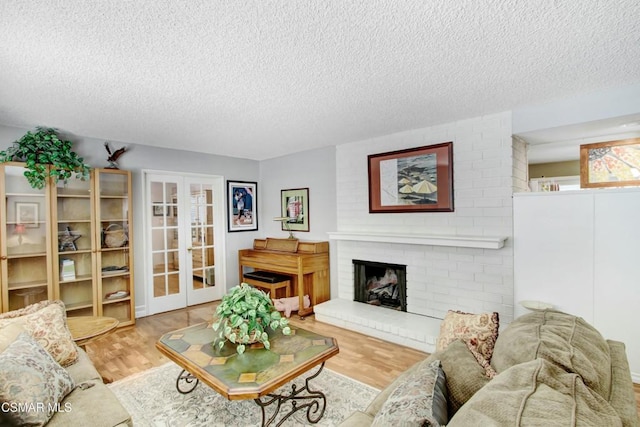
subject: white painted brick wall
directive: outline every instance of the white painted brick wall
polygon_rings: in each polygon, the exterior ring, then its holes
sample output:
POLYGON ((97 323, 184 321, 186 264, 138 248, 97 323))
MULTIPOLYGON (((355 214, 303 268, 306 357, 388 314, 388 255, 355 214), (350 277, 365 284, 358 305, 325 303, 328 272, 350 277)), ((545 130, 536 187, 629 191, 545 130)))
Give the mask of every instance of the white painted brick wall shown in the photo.
POLYGON ((353 278, 352 259, 358 259, 407 265, 408 312, 442 319, 448 309, 472 312, 498 311, 502 322, 509 323, 513 317, 512 192, 524 182, 522 169, 526 162, 526 149, 512 139, 510 111, 433 127, 414 130, 338 146, 336 151, 337 165, 338 232, 357 231, 446 234, 508 237, 504 248, 496 250, 345 241, 337 241, 338 298, 353 300, 353 278), (367 155, 440 143, 453 140, 454 184, 454 212, 372 214, 368 213, 368 184, 367 155))
POLYGON ((528 184, 528 174, 527 143, 519 137, 513 136, 513 182, 514 192, 529 191, 528 184))

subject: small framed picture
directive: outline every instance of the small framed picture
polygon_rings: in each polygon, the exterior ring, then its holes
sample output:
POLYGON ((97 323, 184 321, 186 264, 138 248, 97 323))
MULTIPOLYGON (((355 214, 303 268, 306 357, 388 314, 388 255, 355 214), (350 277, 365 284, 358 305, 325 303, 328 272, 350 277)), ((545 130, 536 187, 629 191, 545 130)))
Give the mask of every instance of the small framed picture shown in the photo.
POLYGON ((620 187, 631 186, 640 186, 640 138, 587 144, 580 145, 580 188, 620 187))
POLYGON ((297 189, 291 189, 281 190, 281 215, 289 219, 282 222, 282 230, 301 231, 307 232, 310 230, 309 207, 309 188, 299 188, 297 189))
POLYGON ((163 216, 165 211, 164 210, 164 206, 162 205, 154 205, 153 208, 153 216, 163 216))
POLYGON ((227 181, 227 208, 228 232, 250 231, 254 231, 258 230, 257 202, 257 182, 235 181, 227 181))
POLYGON ((25 225, 26 228, 36 228, 39 226, 38 221, 38 211, 39 207, 38 203, 16 202, 16 223, 19 224, 25 225))

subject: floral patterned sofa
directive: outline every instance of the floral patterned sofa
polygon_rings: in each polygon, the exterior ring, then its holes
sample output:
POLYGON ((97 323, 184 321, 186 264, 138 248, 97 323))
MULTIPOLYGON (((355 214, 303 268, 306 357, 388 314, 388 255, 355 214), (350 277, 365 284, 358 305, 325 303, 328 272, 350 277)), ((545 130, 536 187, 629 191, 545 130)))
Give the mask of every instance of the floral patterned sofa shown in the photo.
MULTIPOLYGON (((624 343, 604 339, 598 331, 581 318, 560 312, 548 310, 530 313, 514 320, 495 341, 489 360, 477 360, 487 352, 487 342, 478 343, 478 336, 488 338, 487 330, 494 330, 495 325, 472 315, 465 327, 456 327, 453 334, 446 325, 451 323, 445 318, 436 352, 407 370, 377 396, 365 410, 352 413, 340 426, 346 427, 355 426, 415 425, 459 427, 478 426, 529 426, 534 425, 557 426, 622 426, 637 427, 639 423, 634 392, 624 343), (480 330, 480 335, 474 336, 474 329, 480 330)), ((464 313, 452 313, 456 318, 464 313)))
POLYGON ((66 311, 62 301, 44 301, 19 310, 8 312, 0 315, 0 425, 65 426, 77 425, 98 427, 132 426, 131 417, 108 387, 104 385, 101 377, 85 352, 76 346, 66 324, 66 311))

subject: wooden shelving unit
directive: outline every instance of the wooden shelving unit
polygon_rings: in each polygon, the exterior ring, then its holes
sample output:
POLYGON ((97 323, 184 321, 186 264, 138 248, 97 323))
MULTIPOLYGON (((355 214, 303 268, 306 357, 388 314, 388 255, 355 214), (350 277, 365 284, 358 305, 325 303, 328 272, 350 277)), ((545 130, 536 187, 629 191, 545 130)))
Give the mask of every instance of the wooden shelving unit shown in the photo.
POLYGON ((60 299, 66 304, 68 316, 105 316, 116 317, 122 326, 134 324, 133 267, 130 255, 132 250, 131 177, 128 171, 97 169, 92 171, 90 181, 72 178, 67 181, 49 185, 43 190, 31 189, 23 175, 25 165, 18 163, 0 164, 5 185, 0 189, 0 210, 4 213, 0 222, 3 231, 0 235, 0 276, 2 280, 0 303, 2 311, 14 310, 44 299, 60 299), (107 233, 120 229, 122 244, 114 244, 118 239, 106 239, 107 233), (106 295, 116 291, 124 291, 128 296, 118 299, 106 299, 106 295), (113 273, 102 269, 116 266, 124 270, 113 273), (65 271, 63 261, 68 265, 65 271))
POLYGON ((0 308, 4 311, 14 310, 39 301, 51 298, 53 294, 52 269, 53 256, 51 250, 52 233, 50 219, 50 189, 32 189, 24 176, 25 166, 21 163, 6 163, 0 165, 0 210, 1 214, 0 219, 0 308))

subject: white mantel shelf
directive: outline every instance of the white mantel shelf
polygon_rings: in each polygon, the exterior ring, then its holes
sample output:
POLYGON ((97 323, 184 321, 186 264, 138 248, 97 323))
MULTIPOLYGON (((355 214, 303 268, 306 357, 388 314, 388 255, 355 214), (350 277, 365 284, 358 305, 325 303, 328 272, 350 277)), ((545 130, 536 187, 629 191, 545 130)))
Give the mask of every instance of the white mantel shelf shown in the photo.
POLYGON ((499 249, 503 247, 507 237, 489 236, 474 236, 421 234, 415 233, 411 234, 391 233, 363 232, 329 232, 329 238, 333 240, 371 242, 392 243, 419 245, 444 246, 455 247, 493 249, 499 249))

